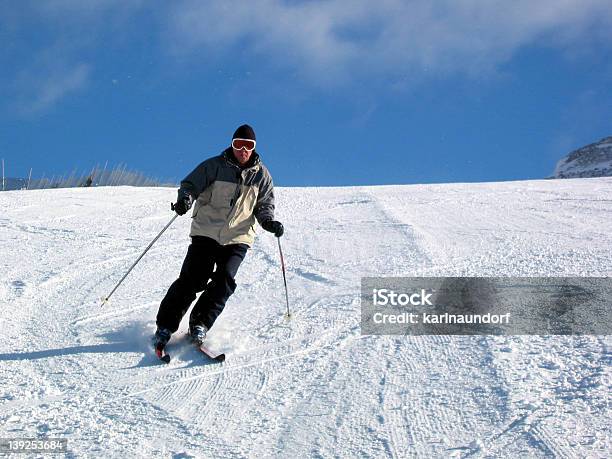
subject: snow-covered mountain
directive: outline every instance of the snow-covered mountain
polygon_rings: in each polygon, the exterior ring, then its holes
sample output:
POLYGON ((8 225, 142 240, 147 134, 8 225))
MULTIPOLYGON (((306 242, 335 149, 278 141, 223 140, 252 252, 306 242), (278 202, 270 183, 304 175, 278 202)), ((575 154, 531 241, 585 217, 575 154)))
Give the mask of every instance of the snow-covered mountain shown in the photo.
POLYGON ((174 360, 168 365, 159 364, 149 346, 159 302, 179 272, 188 244, 189 216, 178 218, 146 255, 103 309, 99 298, 106 295, 171 217, 169 203, 176 197, 175 189, 118 187, 12 191, 0 194, 0 438, 31 437, 67 438, 70 457, 159 458, 390 457, 611 457, 610 404, 612 372, 609 336, 366 336, 360 330, 360 277, 365 276, 612 276, 612 178, 468 184, 277 189, 277 215, 287 229, 282 239, 293 319, 284 320, 285 299, 276 239, 262 231, 237 274, 238 289, 210 333, 210 348, 227 352, 225 364, 208 364, 185 340, 186 321, 168 345, 174 360))
POLYGON ((603 139, 596 143, 591 144, 571 152, 557 163, 553 178, 572 178, 603 177, 612 176, 612 136, 603 139))

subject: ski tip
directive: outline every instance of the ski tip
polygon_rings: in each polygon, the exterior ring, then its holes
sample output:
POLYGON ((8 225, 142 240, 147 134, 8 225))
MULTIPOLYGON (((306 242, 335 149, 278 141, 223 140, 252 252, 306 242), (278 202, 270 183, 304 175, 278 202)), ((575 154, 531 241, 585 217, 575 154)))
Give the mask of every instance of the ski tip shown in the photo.
POLYGON ((214 357, 214 361, 215 360, 222 363, 225 361, 225 354, 219 354, 218 356, 214 357))
POLYGON ((155 349, 155 353, 158 358, 165 363, 169 363, 171 358, 169 354, 166 353, 163 349, 163 347, 156 347, 155 349))

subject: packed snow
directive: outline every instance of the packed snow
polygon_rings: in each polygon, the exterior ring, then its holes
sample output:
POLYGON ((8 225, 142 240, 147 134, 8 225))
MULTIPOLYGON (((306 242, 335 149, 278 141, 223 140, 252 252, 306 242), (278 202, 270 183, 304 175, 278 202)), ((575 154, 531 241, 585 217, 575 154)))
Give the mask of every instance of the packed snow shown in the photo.
POLYGON ((612 276, 612 178, 469 184, 277 189, 277 218, 286 225, 283 244, 293 318, 285 321, 285 296, 276 239, 261 230, 237 276, 238 288, 210 333, 209 347, 228 354, 225 364, 211 363, 187 343, 185 320, 169 345, 170 365, 159 363, 149 346, 159 302, 178 274, 189 243, 189 216, 180 217, 163 235, 103 308, 100 302, 172 216, 169 203, 175 199, 176 189, 117 187, 0 192, 0 333, 0 437, 67 438, 70 457, 475 457, 612 457, 610 400, 611 372, 610 336, 472 336, 362 336, 360 330, 360 277, 372 276, 612 276))

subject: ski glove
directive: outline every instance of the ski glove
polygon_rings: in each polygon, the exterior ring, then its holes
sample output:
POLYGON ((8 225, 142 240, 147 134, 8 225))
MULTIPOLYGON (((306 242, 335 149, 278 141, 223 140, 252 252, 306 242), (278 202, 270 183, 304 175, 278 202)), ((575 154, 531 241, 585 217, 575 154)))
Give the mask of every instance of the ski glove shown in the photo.
POLYGON ((265 230, 271 232, 272 234, 273 232, 276 237, 280 237, 282 236, 284 232, 284 228, 282 224, 278 221, 272 220, 266 220, 268 221, 264 221, 261 225, 265 230))
POLYGON ((181 216, 185 214, 191 207, 193 203, 193 199, 191 195, 185 190, 179 189, 178 194, 177 202, 174 204, 173 209, 177 214, 181 216))

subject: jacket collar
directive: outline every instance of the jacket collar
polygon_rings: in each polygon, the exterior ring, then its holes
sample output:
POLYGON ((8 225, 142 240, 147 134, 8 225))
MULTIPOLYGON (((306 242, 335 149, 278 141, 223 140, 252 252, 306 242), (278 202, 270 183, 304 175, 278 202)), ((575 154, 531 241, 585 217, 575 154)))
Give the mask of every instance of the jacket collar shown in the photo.
POLYGON ((236 160, 233 154, 233 151, 231 147, 229 147, 223 151, 222 155, 227 162, 241 170, 254 169, 260 165, 261 161, 259 154, 254 150, 249 161, 246 166, 241 166, 236 160))

